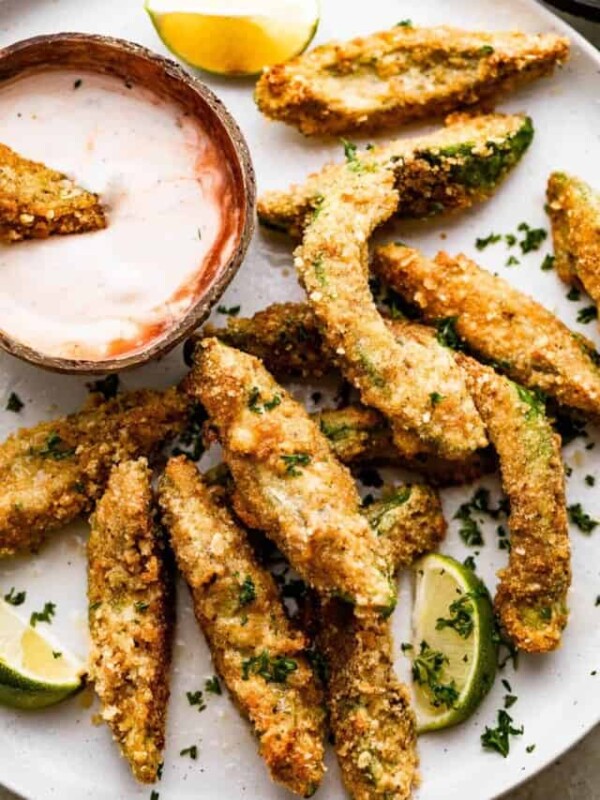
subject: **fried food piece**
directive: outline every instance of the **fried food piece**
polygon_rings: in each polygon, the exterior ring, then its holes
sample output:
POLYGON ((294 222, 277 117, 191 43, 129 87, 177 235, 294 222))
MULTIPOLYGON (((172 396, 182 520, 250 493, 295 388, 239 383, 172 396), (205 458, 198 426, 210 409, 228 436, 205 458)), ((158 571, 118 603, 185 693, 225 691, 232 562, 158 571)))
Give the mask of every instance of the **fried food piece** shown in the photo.
POLYGON ((430 484, 437 486, 450 486, 468 484, 484 475, 495 471, 497 464, 493 453, 489 447, 475 452, 463 461, 448 461, 426 452, 414 453, 410 436, 407 448, 401 448, 396 437, 396 443, 392 442, 391 430, 381 415, 376 411, 358 405, 335 409, 323 410, 314 415, 336 456, 343 463, 352 465, 366 461, 377 461, 398 463, 425 476, 430 484))
MULTIPOLYGON (((502 180, 519 161, 531 143, 534 133, 531 119, 522 115, 493 114, 476 115, 454 114, 447 118, 443 128, 424 136, 400 139, 357 153, 351 148, 347 151, 354 169, 371 169, 375 166, 393 170, 397 192, 395 212, 396 217, 423 218, 436 214, 464 209, 491 196, 502 180)), ((304 227, 319 210, 326 187, 347 169, 347 164, 331 164, 311 175, 300 185, 294 185, 286 191, 271 190, 264 193, 258 202, 259 221, 267 227, 286 232, 296 238, 300 238, 304 227)))
POLYGON ((600 194, 583 181, 573 176, 555 172, 550 175, 547 188, 547 207, 552 227, 556 270, 563 281, 583 288, 590 296, 597 306, 600 301, 600 194))
MULTIPOLYGON (((344 463, 369 460, 399 461, 406 466, 424 474, 436 485, 453 485, 470 482, 495 468, 494 460, 489 451, 477 451, 462 461, 448 461, 426 452, 426 446, 413 434, 406 432, 403 438, 398 431, 393 443, 389 426, 377 411, 359 406, 351 406, 345 409, 322 411, 315 416, 338 458, 344 463)), ((225 329, 206 326, 202 334, 194 339, 193 349, 197 346, 203 335, 215 336, 225 343, 256 356, 262 360, 267 368, 278 377, 285 376, 320 377, 330 370, 335 362, 335 355, 328 351, 318 331, 314 315, 308 305, 299 303, 272 304, 250 318, 230 318, 225 329)), ((421 326, 403 323, 396 327, 398 334, 419 335, 421 326)), ((438 343, 421 337, 422 342, 438 351, 438 343)))
POLYGON ((249 526, 264 531, 275 543, 304 580, 324 596, 341 595, 361 609, 373 609, 389 614, 394 607, 396 594, 388 562, 379 552, 376 537, 359 511, 359 497, 349 472, 337 462, 325 438, 303 408, 278 385, 257 359, 225 345, 214 339, 206 339, 196 351, 196 366, 190 376, 187 391, 204 405, 223 445, 223 457, 231 471, 243 506, 238 503, 235 510, 249 526))
POLYGON ((420 556, 435 549, 445 536, 447 527, 443 514, 439 496, 435 490, 424 484, 408 484, 395 487, 387 487, 381 499, 364 508, 363 512, 378 537, 389 546, 391 562, 396 570, 410 565, 420 556))
POLYGON ((184 457, 170 459, 160 482, 159 501, 179 568, 191 590, 196 617, 207 639, 215 665, 242 714, 249 719, 259 739, 259 750, 274 780, 303 797, 312 796, 324 774, 324 739, 325 725, 322 694, 304 652, 307 647, 306 636, 293 628, 285 613, 274 579, 258 562, 242 529, 235 523, 226 509, 216 504, 194 465, 184 457))
POLYGON ((565 502, 564 473, 560 450, 560 437, 554 433, 545 411, 543 402, 533 393, 463 355, 457 355, 467 377, 471 391, 499 456, 503 489, 510 502, 509 528, 511 537, 511 547, 508 567, 499 572, 499 582, 494 603, 502 624, 515 644, 524 651, 540 653, 550 651, 559 646, 561 635, 568 618, 567 595, 571 579, 569 538, 565 502))
POLYGON ((412 787, 416 784, 418 763, 416 725, 408 690, 396 677, 393 669, 392 642, 389 621, 369 616, 358 620, 348 605, 337 600, 323 602, 319 610, 319 628, 316 641, 327 666, 327 702, 335 748, 345 786, 353 800, 369 800, 391 798, 399 800, 410 797, 412 787))
POLYGON ((459 371, 447 350, 420 339, 408 330, 404 336, 394 337, 377 309, 369 287, 367 261, 367 242, 375 227, 387 219, 393 211, 397 194, 393 187, 393 173, 387 169, 353 170, 350 163, 344 177, 328 188, 318 214, 305 228, 303 242, 295 251, 295 263, 327 348, 336 354, 336 360, 346 379, 358 389, 364 404, 376 408, 390 421, 394 438, 405 437, 406 432, 416 435, 432 451, 445 458, 459 461, 486 444, 484 429, 459 371))
POLYGON ((491 363, 514 380, 531 389, 544 392, 563 406, 597 418, 600 413, 600 356, 589 341, 568 329, 556 316, 502 279, 479 267, 463 255, 453 257, 441 252, 431 261, 417 251, 398 245, 387 245, 376 249, 372 270, 408 301, 416 306, 428 323, 445 322, 475 355, 491 363))
POLYGON ((79 187, 65 175, 36 162, 24 158, 5 145, 0 144, 0 240, 11 243, 27 239, 41 239, 58 234, 62 235, 80 233, 102 229, 107 225, 105 214, 98 196, 79 187))
POLYGON ((342 43, 334 42, 323 45, 264 72, 256 86, 255 99, 260 110, 268 117, 293 125, 306 135, 337 135, 355 132, 366 133, 424 118, 438 118, 452 111, 492 100, 524 83, 551 74, 555 67, 568 59, 570 47, 568 39, 552 34, 527 34, 519 32, 472 32, 444 26, 432 28, 397 26, 392 29, 342 43))
POLYGON ((113 468, 106 490, 90 519, 91 530, 88 545, 88 580, 89 620, 91 639, 90 674, 102 706, 101 713, 137 779, 145 783, 157 781, 164 746, 174 612, 174 585, 161 534, 154 524, 152 509, 151 473, 145 459, 123 462, 113 468))
POLYGON ((145 390, 127 393, 100 404, 97 396, 80 412, 23 429, 12 435, 0 447, 0 477, 3 488, 0 498, 0 557, 7 557, 22 551, 38 549, 47 534, 63 526, 91 508, 93 503, 103 492, 113 464, 142 455, 150 456, 163 441, 177 434, 185 427, 189 412, 189 401, 174 388, 163 393, 145 390))

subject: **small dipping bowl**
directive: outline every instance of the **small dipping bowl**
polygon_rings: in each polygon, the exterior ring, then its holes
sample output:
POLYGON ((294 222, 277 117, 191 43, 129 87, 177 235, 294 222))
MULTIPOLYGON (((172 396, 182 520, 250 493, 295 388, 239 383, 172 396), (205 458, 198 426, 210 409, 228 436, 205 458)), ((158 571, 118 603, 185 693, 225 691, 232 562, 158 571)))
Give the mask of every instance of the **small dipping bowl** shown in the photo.
POLYGON ((211 90, 174 62, 131 42, 97 35, 64 33, 31 38, 0 50, 0 108, 11 112, 0 126, 0 140, 22 156, 64 173, 90 192, 97 192, 106 208, 108 226, 106 230, 0 245, 0 347, 19 358, 58 373, 105 374, 135 367, 164 355, 202 323, 241 265, 254 229, 256 191, 254 173, 248 147, 235 120, 211 90), (130 160, 123 159, 123 141, 116 142, 124 176, 121 186, 108 188, 71 165, 63 141, 55 154, 52 145, 62 133, 39 121, 35 106, 21 108, 11 94, 26 81, 40 81, 38 104, 52 119, 53 107, 43 87, 64 77, 70 91, 93 106, 93 81, 107 81, 109 115, 97 122, 87 144, 73 121, 65 129, 83 154, 89 148, 89 166, 110 172, 111 134, 115 141, 127 131, 128 113, 143 121, 143 99, 147 97, 152 115, 169 108, 173 120, 156 118, 148 161, 132 139, 130 160), (120 214, 130 221, 134 192, 144 205, 141 227, 108 235, 120 214), (59 317, 36 330, 36 309, 50 297, 59 317), (146 321, 137 316, 140 296, 148 303, 160 298, 146 321), (94 275, 110 265, 116 282, 109 290, 94 275), (30 124, 35 131, 22 144, 18 126, 30 124), (143 191, 145 175, 159 174, 154 185, 143 191), (200 198, 210 198, 206 214, 198 214, 200 198), (105 302, 112 310, 104 321, 98 308, 105 302), (114 297, 124 310, 123 319, 114 314, 114 297), (190 175, 181 175, 181 163, 190 164, 190 175), (138 105, 127 112, 128 93, 138 105), (96 165, 94 135, 101 142, 96 165), (78 313, 81 318, 81 341, 77 338, 78 313), (164 164, 160 143, 168 144, 164 164), (153 190, 161 207, 152 208, 153 190), (57 159, 58 152, 65 153, 66 164, 57 159), (136 163, 135 173, 128 174, 128 165, 136 163), (128 255, 127 264, 118 255, 124 250, 128 255), (66 284, 53 284, 54 274, 66 284), (86 100, 86 75, 91 88, 86 100), (126 273, 128 265, 133 265, 133 276, 126 273), (53 272, 52 265, 67 265, 53 272), (111 124, 122 126, 112 132, 111 124))

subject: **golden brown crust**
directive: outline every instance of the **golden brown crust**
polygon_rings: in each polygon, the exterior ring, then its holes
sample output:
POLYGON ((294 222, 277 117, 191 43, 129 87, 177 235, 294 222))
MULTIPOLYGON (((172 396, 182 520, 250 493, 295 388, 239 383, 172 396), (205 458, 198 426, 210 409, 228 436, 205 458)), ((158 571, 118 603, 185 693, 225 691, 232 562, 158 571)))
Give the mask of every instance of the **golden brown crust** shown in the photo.
POLYGON ((563 281, 583 287, 597 306, 600 300, 600 194, 583 181, 573 176, 555 172, 550 175, 547 187, 547 208, 552 227, 556 270, 563 281))
POLYGON ((0 557, 38 548, 47 534, 61 527, 89 509, 103 491, 113 464, 142 455, 149 456, 166 439, 173 436, 184 428, 188 414, 188 399, 173 388, 163 393, 146 390, 131 392, 102 403, 91 403, 80 412, 18 431, 0 445, 0 473, 3 489, 0 499, 0 557))
POLYGON ((474 398, 499 456, 503 488, 510 502, 509 526, 511 538, 511 547, 508 567, 500 571, 495 603, 496 610, 505 629, 518 647, 529 652, 547 652, 559 646, 562 631, 568 620, 567 595, 571 579, 569 538, 565 504, 564 473, 560 450, 560 437, 554 433, 541 401, 529 391, 465 356, 459 354, 458 359, 465 372, 474 398))
POLYGON ((417 119, 439 117, 451 111, 487 101, 524 83, 549 74, 569 57, 569 40, 552 34, 527 34, 519 32, 471 32, 449 27, 419 28, 408 25, 343 42, 324 44, 285 63, 277 65, 263 73, 256 87, 255 98, 260 110, 267 116, 296 126, 306 135, 373 131, 417 119))
POLYGON ((377 309, 369 287, 367 264, 367 242, 375 227, 387 219, 393 211, 396 195, 392 173, 385 169, 356 169, 349 163, 344 175, 327 188, 319 213, 305 228, 302 244, 295 251, 295 263, 327 348, 334 353, 344 376, 359 390, 363 403, 378 409, 390 422, 393 434, 404 438, 407 431, 425 442, 429 449, 446 458, 460 461, 486 443, 483 427, 455 362, 445 349, 413 336, 394 337, 377 309), (431 399, 437 395, 445 397, 444 402, 436 403, 431 399))
POLYGON ((327 700, 336 753, 347 791, 354 800, 386 800, 391 797, 401 800, 411 797, 411 788, 416 784, 418 763, 416 725, 407 688, 399 682, 393 671, 392 644, 389 622, 371 617, 357 619, 349 606, 333 599, 322 604, 319 610, 319 630, 317 636, 317 646, 324 656, 327 669, 327 700))
POLYGON ((88 545, 88 588, 90 633, 91 637, 90 674, 102 706, 102 714, 138 780, 149 784, 157 779, 165 741, 165 727, 168 697, 174 606, 172 575, 166 560, 163 540, 153 521, 152 509, 151 474, 145 459, 124 461, 113 469, 106 490, 90 520, 91 530, 88 545))
POLYGON ((0 144, 0 239, 8 244, 25 239, 42 238, 57 234, 64 235, 98 230, 106 227, 106 218, 98 196, 79 187, 64 174, 48 168, 43 164, 25 159, 5 145, 0 144))
POLYGON ((409 302, 417 306, 426 321, 431 322, 449 318, 453 319, 456 331, 473 353, 494 364, 514 380, 530 388, 542 391, 567 408, 574 409, 593 417, 600 416, 600 368, 597 363, 599 357, 592 344, 583 337, 571 331, 555 316, 531 298, 512 287, 509 283, 479 267, 463 255, 453 257, 441 252, 431 261, 417 251, 396 244, 377 248, 373 266, 374 271, 409 302))
POLYGON ((220 343, 215 339, 206 339, 197 351, 197 363, 188 383, 189 393, 204 405, 219 435, 225 461, 231 470, 243 507, 235 506, 250 526, 255 525, 272 539, 305 581, 324 595, 338 594, 351 599, 360 609, 373 608, 389 613, 395 602, 395 589, 386 560, 379 554, 375 537, 366 521, 359 513, 359 497, 349 472, 336 461, 325 438, 303 408, 278 385, 257 359, 220 343))
POLYGON ((160 484, 159 499, 179 568, 191 590, 196 617, 208 641, 214 662, 239 709, 251 721, 259 740, 259 750, 275 780, 301 796, 310 796, 318 787, 324 772, 324 724, 323 697, 304 652, 307 642, 302 634, 294 629, 286 616, 274 579, 257 561, 243 531, 224 508, 216 504, 193 464, 183 457, 169 460, 160 484), (265 660, 259 672, 254 667, 259 659, 265 660), (279 665, 280 675, 273 671, 279 665))
MULTIPOLYGON (((397 191, 395 215, 401 217, 426 217, 448 211, 458 211, 488 198, 527 149, 533 137, 533 127, 530 119, 522 115, 494 114, 473 115, 455 114, 445 119, 445 126, 430 134, 414 138, 402 138, 355 154, 356 162, 369 170, 375 166, 393 170, 397 191)), ((295 238, 301 238, 303 228, 319 210, 325 188, 345 172, 346 164, 330 164, 309 176, 303 184, 295 185, 284 191, 273 190, 265 192, 259 199, 257 208, 259 219, 264 226, 287 232, 295 238)))

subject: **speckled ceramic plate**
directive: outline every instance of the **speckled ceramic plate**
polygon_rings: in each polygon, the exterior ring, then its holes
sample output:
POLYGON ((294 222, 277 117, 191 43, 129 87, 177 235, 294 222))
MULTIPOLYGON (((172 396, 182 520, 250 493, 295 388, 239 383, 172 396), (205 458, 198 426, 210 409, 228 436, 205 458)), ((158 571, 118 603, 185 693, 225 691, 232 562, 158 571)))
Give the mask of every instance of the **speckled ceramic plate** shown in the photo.
MULTIPOLYGON (((318 42, 383 29, 408 16, 417 24, 447 23, 473 28, 555 31, 571 36, 573 59, 555 78, 537 83, 511 97, 502 107, 527 111, 534 119, 537 134, 528 154, 491 202, 452 220, 402 226, 402 238, 433 254, 441 245, 452 253, 462 250, 540 300, 573 327, 600 342, 594 323, 583 326, 575 321, 580 303, 569 302, 556 274, 539 270, 549 245, 522 258, 519 267, 505 268, 508 253, 503 243, 477 253, 474 240, 491 232, 513 232, 521 221, 547 228, 543 207, 546 177, 553 168, 565 168, 600 186, 600 104, 598 100, 599 55, 587 42, 531 0, 422 0, 418 3, 384 0, 365 3, 325 0, 318 42)), ((587 536, 573 528, 573 565, 572 616, 560 652, 542 657, 522 657, 517 672, 509 665, 500 676, 508 680, 519 699, 510 711, 517 725, 524 725, 524 735, 513 740, 508 759, 481 749, 480 735, 486 725, 493 725, 505 691, 500 681, 474 717, 456 730, 424 736, 420 743, 423 781, 418 800, 487 800, 505 792, 557 757, 600 720, 600 673, 600 608, 594 607, 600 590, 599 531, 587 536)), ((226 696, 211 698, 202 714, 187 704, 184 692, 198 689, 213 672, 207 647, 194 623, 187 593, 179 591, 179 607, 164 776, 157 789, 161 800, 208 798, 282 800, 287 794, 270 783, 251 734, 226 696), (179 757, 179 751, 195 743, 200 747, 197 761, 179 757)), ((150 789, 136 785, 105 728, 91 725, 93 711, 77 699, 52 710, 30 714, 0 710, 0 781, 32 800, 132 800, 150 797, 150 789)), ((0 563, 0 591, 14 587, 27 590, 26 615, 51 599, 58 608, 52 631, 84 657, 86 652, 85 523, 54 536, 38 557, 0 563)), ((110 34, 134 40, 164 52, 138 0, 15 0, 0 3, 0 45, 40 33, 74 30, 110 34)), ((253 105, 251 81, 229 81, 203 76, 236 116, 250 144, 260 188, 283 187, 341 153, 338 145, 307 141, 290 128, 264 120, 253 105)), ((45 373, 2 354, 0 358, 0 407, 13 390, 27 403, 20 415, 0 412, 1 433, 77 408, 87 392, 83 380, 45 373)), ((244 264, 223 300, 228 306, 240 303, 245 314, 276 300, 300 298, 288 244, 258 232, 244 264)), ((568 482, 568 502, 581 502, 590 515, 600 517, 600 496, 583 481, 588 473, 600 479, 600 447, 588 451, 584 444, 600 439, 599 432, 590 428, 587 440, 578 439, 564 450, 572 472, 568 482)), ((183 375, 184 367, 179 350, 161 362, 124 376, 125 387, 163 385, 183 375)), ((479 571, 493 587, 495 571, 505 563, 506 552, 498 548, 494 525, 485 528, 485 544, 475 556, 479 571)), ((411 592, 405 578, 395 619, 397 667, 406 676, 407 666, 399 645, 406 636, 411 592)), ((337 768, 330 753, 329 770, 318 796, 324 800, 344 798, 337 768)), ((448 519, 474 489, 445 491, 444 502, 448 519)), ((468 553, 453 524, 443 550, 463 560, 468 553)), ((492 478, 484 483, 497 493, 498 485, 492 478)))

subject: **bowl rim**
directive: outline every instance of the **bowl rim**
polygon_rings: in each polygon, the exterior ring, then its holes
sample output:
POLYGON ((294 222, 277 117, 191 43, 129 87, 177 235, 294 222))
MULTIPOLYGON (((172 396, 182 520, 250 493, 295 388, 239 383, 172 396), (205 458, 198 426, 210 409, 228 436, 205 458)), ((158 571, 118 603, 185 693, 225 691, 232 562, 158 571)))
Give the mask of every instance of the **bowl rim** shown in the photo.
MULTIPOLYGON (((227 261, 216 273, 192 304, 164 335, 144 349, 130 355, 99 360, 77 359, 45 354, 25 344, 0 328, 0 348, 20 359, 50 371, 68 374, 101 375, 120 372, 140 366, 165 355, 194 331, 208 316, 211 310, 235 276, 245 257, 256 226, 256 177, 248 144, 236 120, 220 98, 204 82, 173 60, 137 43, 117 37, 76 32, 60 32, 29 37, 0 49, 0 74, 6 61, 29 50, 34 50, 57 43, 74 45, 90 43, 95 47, 122 53, 125 57, 147 62, 163 72, 169 81, 182 83, 199 97, 230 142, 232 151, 235 155, 244 193, 244 204, 237 207, 243 215, 239 228, 239 237, 233 253, 227 261)), ((4 82, 28 71, 41 72, 60 69, 60 64, 50 63, 46 66, 17 69, 9 76, 0 76, 0 91, 4 82)), ((92 67, 88 67, 89 71, 97 71, 92 67)))

